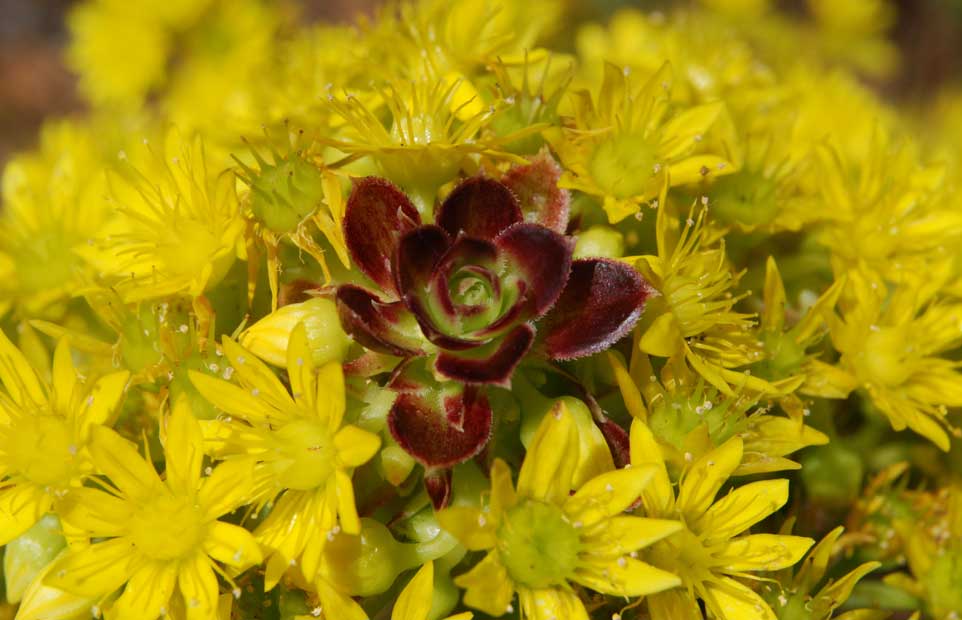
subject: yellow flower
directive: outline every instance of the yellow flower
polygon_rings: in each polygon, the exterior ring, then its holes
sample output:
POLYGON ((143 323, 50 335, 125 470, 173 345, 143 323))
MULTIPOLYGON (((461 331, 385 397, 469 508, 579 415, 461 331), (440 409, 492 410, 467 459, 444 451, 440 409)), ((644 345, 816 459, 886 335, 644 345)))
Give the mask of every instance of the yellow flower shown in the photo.
POLYGON ((267 251, 268 278, 272 296, 272 308, 276 309, 281 268, 279 253, 280 244, 285 241, 308 254, 318 262, 328 283, 332 279, 323 247, 315 239, 316 232, 321 232, 345 268, 350 264, 342 223, 345 207, 340 180, 332 172, 318 168, 310 144, 302 131, 294 134, 285 126, 287 148, 283 155, 274 145, 270 145, 271 156, 269 160, 260 154, 256 148, 248 143, 250 154, 256 163, 251 166, 234 157, 241 170, 238 175, 250 189, 240 197, 248 216, 253 221, 254 233, 267 251))
POLYGON ((562 178, 562 185, 603 199, 603 205, 611 223, 640 212, 641 206, 662 193, 667 186, 683 185, 704 179, 709 175, 729 174, 735 169, 723 149, 711 149, 719 152, 703 152, 698 146, 710 143, 708 132, 727 111, 721 101, 676 110, 671 104, 672 68, 666 63, 639 87, 634 84, 624 70, 611 64, 605 64, 604 80, 595 96, 586 91, 577 92, 573 120, 553 146, 558 152, 566 171, 562 178))
POLYGON ((788 499, 788 479, 765 480, 742 485, 716 501, 718 492, 743 461, 743 440, 736 436, 691 463, 682 474, 677 493, 673 490, 659 444, 647 425, 638 419, 631 426, 631 459, 634 466, 654 466, 655 472, 650 483, 643 491, 642 500, 646 513, 654 517, 680 520, 686 525, 681 531, 653 545, 645 555, 654 565, 677 574, 681 579, 682 588, 652 595, 647 600, 652 620, 698 619, 702 617, 696 598, 704 602, 711 616, 720 620, 775 619, 774 613, 762 597, 733 577, 750 577, 752 572, 781 570, 797 563, 814 542, 809 538, 772 534, 744 534, 746 530, 781 508, 788 499))
POLYGON ((219 434, 218 454, 254 466, 254 488, 251 496, 259 509, 271 502, 271 512, 255 531, 256 538, 267 550, 266 588, 272 588, 288 568, 296 564, 309 583, 314 581, 327 537, 342 532, 356 535, 360 530, 351 477, 353 469, 369 461, 378 451, 380 438, 352 424, 344 424, 345 402, 344 381, 340 364, 333 362, 315 369, 305 327, 300 323, 291 335, 287 356, 287 368, 291 392, 286 389, 271 369, 228 337, 223 339, 223 352, 239 385, 191 370, 190 377, 197 389, 218 408, 231 416, 225 423, 225 432, 219 434))
POLYGON ((112 192, 121 216, 116 229, 107 231, 98 243, 91 257, 105 275, 116 282, 115 287, 127 303, 176 295, 199 296, 221 280, 244 249, 243 240, 244 221, 240 214, 232 173, 218 168, 208 157, 200 138, 186 139, 176 130, 169 130, 164 142, 156 149, 145 141, 142 169, 122 157, 112 192))
POLYGON ((80 75, 79 89, 95 105, 135 107, 140 104, 148 92, 160 85, 166 77, 166 65, 171 46, 171 32, 147 14, 124 8, 118 3, 88 1, 77 5, 69 15, 67 22, 72 35, 67 57, 70 64, 80 75))
MULTIPOLYGON (((793 326, 786 328, 785 319, 789 311, 783 280, 773 257, 769 256, 766 265, 765 282, 763 292, 763 306, 758 332, 758 336, 763 345, 763 357, 752 365, 753 372, 770 381, 786 380, 793 377, 803 379, 799 391, 826 397, 830 395, 831 385, 825 383, 824 378, 832 375, 832 368, 807 351, 821 342, 828 331, 828 320, 846 284, 845 276, 840 277, 817 298, 793 326)), ((781 405, 790 413, 801 413, 801 401, 794 394, 781 398, 781 405)))
POLYGON ((790 382, 772 384, 762 379, 730 369, 757 361, 762 356, 761 345, 751 330, 754 325, 753 315, 735 311, 734 305, 748 294, 733 295, 731 291, 741 274, 733 273, 726 256, 724 239, 717 239, 717 233, 706 225, 706 209, 691 213, 679 234, 677 220, 663 204, 659 209, 656 224, 657 254, 637 258, 638 269, 661 295, 650 300, 638 328, 638 345, 643 352, 660 357, 683 356, 694 369, 722 393, 730 396, 734 394, 733 385, 765 394, 794 389, 790 382))
POLYGON ((930 440, 945 451, 949 449, 947 407, 962 406, 962 374, 957 370, 958 362, 938 355, 955 348, 962 342, 962 304, 942 302, 934 297, 940 278, 932 272, 917 275, 922 281, 902 284, 889 292, 883 283, 867 278, 856 270, 849 273, 850 295, 840 303, 841 315, 833 314, 829 322, 833 346, 842 355, 836 367, 821 364, 809 384, 823 384, 822 393, 828 397, 843 398, 856 388, 863 388, 877 409, 887 417, 895 430, 909 428, 930 440))
POLYGON ((575 420, 562 403, 544 418, 523 462, 515 489, 507 463, 496 459, 491 471, 490 499, 485 507, 454 506, 437 513, 441 526, 459 539, 468 550, 485 550, 489 553, 470 571, 456 578, 454 583, 466 589, 464 604, 496 617, 512 612, 514 593, 518 593, 522 618, 537 620, 561 619, 588 620, 584 605, 571 587, 571 581, 605 594, 620 596, 643 596, 679 585, 678 577, 636 559, 638 550, 681 529, 679 522, 622 515, 637 499, 655 471, 653 467, 635 466, 598 475, 570 495, 579 442, 575 420))
POLYGON ((661 369, 661 383, 657 381, 649 359, 639 351, 634 352, 628 372, 615 355, 609 353, 608 357, 627 408, 632 417, 646 423, 661 446, 663 457, 672 479, 676 480, 687 465, 734 436, 742 437, 744 447, 744 458, 732 475, 745 475, 799 469, 800 465, 786 457, 808 446, 828 443, 828 436, 805 424, 802 410, 790 410, 788 417, 771 414, 772 403, 761 407, 758 395, 741 392, 731 396, 724 395, 693 373, 684 360, 678 357, 669 359, 661 369))
POLYGON ((477 90, 461 76, 439 76, 427 66, 415 79, 387 81, 377 92, 391 120, 389 125, 383 124, 381 106, 352 93, 345 94, 343 98, 329 95, 330 104, 344 125, 337 138, 324 141, 355 158, 368 155, 376 162, 382 174, 406 190, 425 219, 431 219, 438 189, 455 177, 462 168, 476 168, 471 156, 484 156, 524 163, 523 159, 498 150, 500 146, 540 130, 540 127, 528 128, 498 137, 485 137, 480 134, 491 123, 499 108, 483 106, 477 90))
POLYGON ((823 208, 831 221, 816 237, 831 250, 833 270, 838 277, 851 269, 859 269, 872 276, 894 283, 925 271, 929 262, 945 254, 945 248, 957 242, 962 234, 962 215, 941 192, 944 172, 941 166, 921 166, 911 144, 898 144, 879 127, 872 135, 872 147, 867 157, 860 159, 858 166, 829 146, 818 147, 815 152, 823 194, 823 208))
MULTIPOLYGON (((770 97, 777 83, 773 72, 752 48, 744 33, 733 27, 730 21, 706 11, 675 10, 668 13, 648 13, 633 9, 622 9, 615 13, 607 25, 588 24, 578 29, 575 40, 580 62, 580 73, 593 84, 601 81, 605 62, 630 68, 633 74, 648 76, 655 74, 666 60, 674 67, 677 80, 672 86, 671 97, 676 101, 691 104, 725 100, 735 114, 758 93, 770 97)), ((768 0, 701 0, 705 2, 729 5, 733 13, 750 11, 749 5, 767 4, 768 0)))
MULTIPOLYGON (((839 525, 826 535, 813 547, 797 570, 784 569, 775 584, 767 584, 762 588, 767 601, 781 620, 829 620, 836 609, 845 603, 859 580, 881 566, 880 562, 872 561, 862 563, 836 579, 825 579, 826 573, 833 556, 838 552, 839 539, 845 529, 839 525)), ((857 612, 848 612, 853 614, 850 620, 858 618, 857 612)))
POLYGON ((58 343, 54 358, 52 382, 44 381, 4 334, 0 333, 0 379, 6 389, 0 396, 0 469, 3 479, 0 483, 0 545, 5 545, 31 527, 66 495, 80 486, 84 478, 93 473, 88 447, 92 429, 111 422, 123 394, 129 373, 125 371, 112 372, 94 381, 83 381, 72 362, 68 341, 64 339, 58 343))
POLYGON ((103 169, 102 145, 106 140, 99 122, 58 121, 43 126, 38 151, 14 156, 3 170, 3 208, 0 223, 0 305, 14 304, 20 312, 32 316, 54 316, 66 298, 75 294, 93 277, 93 271, 75 251, 97 235, 110 214, 103 200, 106 178, 103 169))
POLYGON ((178 401, 167 421, 165 447, 166 474, 162 481, 150 462, 139 455, 136 446, 108 428, 95 426, 89 448, 96 468, 109 478, 108 491, 91 488, 74 489, 66 498, 61 513, 65 521, 96 540, 87 546, 75 548, 55 562, 46 577, 46 584, 77 595, 106 598, 123 586, 123 592, 112 605, 107 615, 118 620, 151 620, 181 608, 189 619, 215 619, 219 592, 217 574, 233 583, 220 564, 239 570, 261 562, 262 554, 252 535, 243 528, 218 519, 248 500, 252 491, 252 469, 249 462, 237 461, 220 464, 207 477, 201 477, 204 455, 201 428, 184 401, 178 401))

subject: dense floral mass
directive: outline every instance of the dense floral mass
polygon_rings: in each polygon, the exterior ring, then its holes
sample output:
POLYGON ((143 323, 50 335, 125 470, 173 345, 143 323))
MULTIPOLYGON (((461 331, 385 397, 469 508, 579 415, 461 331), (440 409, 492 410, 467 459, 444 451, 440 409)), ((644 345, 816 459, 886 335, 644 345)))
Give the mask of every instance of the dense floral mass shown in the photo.
POLYGON ((35 148, 12 157, 3 170, 0 233, 0 525, 5 595, 0 618, 147 620, 470 620, 797 620, 962 618, 962 253, 961 94, 950 88, 908 110, 871 88, 889 78, 902 60, 886 35, 898 16, 887 0, 807 0, 804 11, 781 13, 768 0, 700 0, 653 11, 566 0, 390 0, 374 15, 343 25, 309 23, 297 3, 256 0, 83 0, 70 11, 67 56, 88 105, 84 113, 46 121, 35 148))

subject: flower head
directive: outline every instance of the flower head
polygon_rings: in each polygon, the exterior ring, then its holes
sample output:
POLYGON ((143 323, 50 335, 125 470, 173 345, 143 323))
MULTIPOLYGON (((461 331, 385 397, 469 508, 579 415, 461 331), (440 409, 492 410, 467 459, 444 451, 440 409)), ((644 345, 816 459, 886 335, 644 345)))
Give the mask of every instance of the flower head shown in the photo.
POLYGON ((249 462, 235 461, 219 465, 207 476, 202 476, 204 451, 201 429, 185 401, 179 401, 167 421, 165 450, 166 472, 162 480, 151 462, 140 456, 135 445, 102 425, 93 429, 90 450, 95 467, 110 480, 101 484, 106 490, 91 488, 74 489, 67 497, 62 512, 65 522, 97 542, 74 549, 57 560, 46 577, 47 584, 71 593, 100 598, 101 603, 123 586, 123 591, 111 606, 111 615, 119 619, 146 619, 166 615, 176 607, 187 610, 187 617, 212 620, 217 617, 218 573, 231 583, 221 564, 240 570, 260 562, 263 555, 249 531, 218 519, 249 499, 252 488, 252 469, 249 462))
POLYGON ((234 186, 234 174, 213 168, 201 139, 185 139, 175 130, 171 130, 158 150, 148 143, 144 144, 144 168, 138 168, 124 155, 119 163, 118 175, 113 186, 113 198, 119 206, 120 217, 115 228, 98 240, 93 260, 112 281, 126 302, 133 302, 180 294, 198 296, 223 279, 239 253, 243 253, 242 235, 244 227, 234 186))
POLYGON ((0 544, 5 544, 26 531, 66 495, 80 487, 84 479, 95 472, 88 446, 94 428, 112 422, 129 377, 128 371, 116 371, 94 380, 83 381, 73 364, 68 339, 59 341, 54 357, 52 382, 44 380, 6 336, 0 332, 0 380, 6 390, 0 394, 0 468, 4 472, 0 488, 0 544))
POLYGON ((600 474, 570 494, 578 444, 576 423, 562 404, 544 418, 526 456, 515 488, 507 464, 497 459, 492 467, 490 500, 483 507, 453 506, 438 513, 438 521, 469 549, 489 552, 473 569, 455 579, 455 583, 466 589, 465 603, 497 618, 513 610, 513 595, 518 594, 522 617, 537 620, 564 618, 587 620, 587 610, 569 584, 576 583, 605 594, 637 597, 672 588, 680 583, 677 577, 637 559, 637 551, 682 529, 682 523, 621 514, 635 502, 655 472, 651 466, 632 467, 600 474))
POLYGON ((864 390, 878 410, 887 417, 895 430, 909 428, 930 440, 944 450, 949 450, 947 406, 962 406, 961 378, 955 362, 940 355, 962 343, 962 307, 956 302, 943 302, 934 298, 931 282, 906 283, 889 291, 885 285, 853 271, 848 274, 851 288, 850 299, 840 302, 841 312, 831 317, 829 322, 831 339, 841 358, 836 366, 819 365, 809 382, 823 385, 826 396, 843 397, 856 388, 864 390))
POLYGON ((712 127, 725 111, 724 105, 717 102, 674 111, 670 101, 672 74, 670 65, 665 64, 639 87, 630 81, 624 70, 606 63, 603 82, 597 95, 586 92, 579 93, 573 122, 555 146, 567 171, 562 178, 563 186, 602 198, 609 221, 616 222, 638 213, 642 205, 659 196, 667 186, 683 185, 704 179, 707 175, 729 174, 735 168, 724 154, 699 152, 699 147, 712 127))
POLYGON ((292 564, 298 564, 307 580, 314 580, 326 536, 339 531, 355 534, 360 530, 351 477, 353 469, 373 458, 380 445, 379 437, 351 424, 344 424, 345 401, 343 376, 340 365, 334 362, 315 368, 304 325, 298 325, 292 333, 288 347, 287 368, 290 385, 290 393, 269 367, 229 338, 223 339, 223 352, 233 371, 236 383, 191 371, 190 377, 198 391, 229 416, 217 452, 234 461, 250 463, 253 473, 253 486, 250 496, 259 509, 272 502, 272 510, 255 531, 258 541, 266 548, 268 557, 266 587, 271 588, 292 564))
POLYGON ((721 620, 769 619, 774 617, 772 610, 758 594, 735 578, 757 571, 774 571, 795 565, 814 542, 809 538, 770 534, 744 534, 746 530, 778 510, 788 500, 788 479, 766 480, 745 484, 716 500, 717 493, 742 462, 744 441, 736 436, 694 461, 683 471, 677 492, 673 490, 658 442, 649 427, 637 419, 631 426, 631 454, 633 466, 653 465, 657 469, 641 497, 646 513, 655 517, 680 520, 686 525, 681 531, 657 543, 646 552, 646 558, 656 566, 676 573, 681 579, 682 589, 652 595, 647 602, 653 620, 700 617, 697 600, 702 600, 712 615, 721 620))

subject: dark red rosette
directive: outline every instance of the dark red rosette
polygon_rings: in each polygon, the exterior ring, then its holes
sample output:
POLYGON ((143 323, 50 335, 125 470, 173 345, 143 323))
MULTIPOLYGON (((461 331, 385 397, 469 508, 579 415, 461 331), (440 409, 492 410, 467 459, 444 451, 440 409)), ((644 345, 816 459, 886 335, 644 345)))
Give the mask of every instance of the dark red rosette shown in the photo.
POLYGON ((484 385, 509 386, 514 370, 529 351, 553 360, 573 359, 601 351, 628 333, 637 321, 652 290, 638 273, 625 263, 604 259, 573 259, 574 239, 564 234, 568 216, 568 193, 556 186, 561 169, 544 153, 529 164, 511 169, 501 181, 481 176, 467 179, 457 186, 436 210, 434 224, 424 223, 411 201, 389 181, 372 177, 357 180, 347 203, 344 225, 347 246, 356 265, 377 289, 348 284, 338 287, 336 298, 342 325, 359 343, 371 350, 405 358, 388 385, 400 393, 387 421, 392 434, 400 445, 427 468, 436 488, 445 477, 437 471, 476 456, 489 441, 492 411, 484 394, 484 385))

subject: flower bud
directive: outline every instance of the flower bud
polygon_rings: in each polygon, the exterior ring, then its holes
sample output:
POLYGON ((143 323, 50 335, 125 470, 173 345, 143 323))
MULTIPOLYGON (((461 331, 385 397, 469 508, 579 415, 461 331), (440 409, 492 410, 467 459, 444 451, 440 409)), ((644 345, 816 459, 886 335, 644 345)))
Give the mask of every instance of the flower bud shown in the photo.
POLYGON ((42 570, 49 564, 66 545, 58 518, 49 513, 23 534, 9 543, 4 553, 3 572, 5 580, 7 602, 14 603, 19 601, 28 587, 42 570))
POLYGON ((814 501, 828 505, 843 505, 854 500, 860 492, 864 470, 862 460, 856 452, 842 445, 836 440, 825 446, 814 448, 801 460, 802 465, 801 476, 807 491, 814 501))
POLYGON ((574 252, 574 258, 595 257, 618 258, 624 254, 624 239, 623 234, 611 227, 603 225, 595 225, 584 231, 579 233, 574 252))
POLYGON ((575 420, 578 427, 579 443, 578 465, 575 470, 573 482, 576 488, 588 480, 602 473, 614 469, 614 463, 605 438, 597 426, 587 405, 577 398, 565 396, 558 399, 548 399, 541 396, 539 400, 526 393, 522 405, 522 415, 521 440, 527 449, 543 417, 556 406, 565 405, 575 420))
POLYGON ((343 360, 351 342, 341 327, 334 302, 324 298, 314 298, 304 302, 283 306, 254 324, 244 332, 240 339, 240 345, 271 364, 282 367, 286 365, 287 348, 290 335, 297 324, 303 322, 305 326, 314 364, 318 367, 329 362, 343 360))

